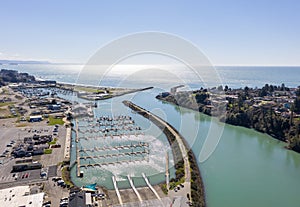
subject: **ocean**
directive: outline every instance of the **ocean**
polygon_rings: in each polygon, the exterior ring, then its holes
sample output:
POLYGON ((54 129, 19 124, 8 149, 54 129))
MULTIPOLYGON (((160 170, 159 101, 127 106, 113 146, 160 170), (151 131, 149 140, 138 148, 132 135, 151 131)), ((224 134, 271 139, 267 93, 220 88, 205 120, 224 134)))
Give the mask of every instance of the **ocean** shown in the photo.
MULTIPOLYGON (((227 85, 232 88, 249 87, 261 87, 266 84, 280 85, 284 82, 287 87, 296 87, 300 85, 299 79, 300 75, 300 67, 295 67, 271 66, 267 67, 257 66, 253 67, 249 66, 218 66, 214 69, 210 67, 199 72, 200 79, 205 79, 200 81, 198 77, 194 78, 195 74, 190 72, 187 67, 181 66, 154 66, 143 65, 141 66, 127 65, 115 66, 116 70, 110 70, 108 67, 109 73, 102 81, 104 83, 100 85, 113 86, 137 87, 146 86, 171 87, 185 81, 194 88, 209 85, 217 86, 216 84, 222 83, 224 86, 227 85), (219 80, 214 83, 207 83, 206 79, 210 79, 209 75, 219 75, 219 80), (174 72, 174 68, 178 68, 179 69, 174 72), (125 81, 123 78, 129 75, 125 81), (183 79, 186 77, 191 79, 189 80, 183 79), (183 74, 189 74, 186 76, 183 74), (174 74, 176 72, 179 74, 174 74)), ((94 80, 96 78, 92 76, 85 79, 79 77, 83 77, 82 73, 88 72, 91 69, 86 66, 82 65, 54 64, 45 65, 47 64, 24 64, 22 65, 1 65, 1 68, 12 69, 30 73, 41 79, 46 79, 55 80, 59 82, 76 83, 80 82, 91 85, 99 85, 100 79, 94 80)), ((92 74, 98 74, 97 71, 92 74)))

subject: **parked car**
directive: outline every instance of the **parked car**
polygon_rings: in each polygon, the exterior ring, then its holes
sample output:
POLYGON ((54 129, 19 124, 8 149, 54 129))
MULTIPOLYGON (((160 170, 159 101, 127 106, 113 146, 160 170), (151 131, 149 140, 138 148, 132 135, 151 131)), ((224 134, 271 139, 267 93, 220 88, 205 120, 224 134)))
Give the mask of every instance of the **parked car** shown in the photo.
POLYGON ((66 183, 62 180, 58 180, 57 182, 58 186, 61 186, 66 183))
POLYGON ((51 204, 51 201, 46 201, 48 202, 43 203, 43 205, 51 204))
POLYGON ((70 200, 69 199, 68 197, 65 197, 60 200, 61 202, 66 201, 70 200))

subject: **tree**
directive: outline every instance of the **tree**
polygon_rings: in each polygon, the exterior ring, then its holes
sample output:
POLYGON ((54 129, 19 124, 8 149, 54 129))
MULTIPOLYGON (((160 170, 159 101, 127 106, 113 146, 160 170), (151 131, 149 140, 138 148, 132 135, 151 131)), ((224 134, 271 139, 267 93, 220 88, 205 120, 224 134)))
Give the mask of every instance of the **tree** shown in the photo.
POLYGON ((293 106, 294 112, 299 113, 300 113, 300 97, 298 96, 297 96, 294 101, 293 106))
POLYGON ((300 96, 300 86, 298 86, 298 89, 296 91, 296 96, 300 96))
POLYGON ((217 90, 219 91, 223 91, 223 86, 221 85, 219 86, 218 86, 217 90))
POLYGON ((195 97, 197 102, 198 103, 205 104, 207 100, 208 97, 209 99, 209 95, 207 93, 201 92, 199 93, 197 93, 195 97))
POLYGON ((226 91, 224 92, 228 91, 229 88, 228 85, 225 85, 224 91, 226 91))
POLYGON ((286 88, 284 83, 282 83, 280 90, 282 91, 286 90, 284 89, 286 88))

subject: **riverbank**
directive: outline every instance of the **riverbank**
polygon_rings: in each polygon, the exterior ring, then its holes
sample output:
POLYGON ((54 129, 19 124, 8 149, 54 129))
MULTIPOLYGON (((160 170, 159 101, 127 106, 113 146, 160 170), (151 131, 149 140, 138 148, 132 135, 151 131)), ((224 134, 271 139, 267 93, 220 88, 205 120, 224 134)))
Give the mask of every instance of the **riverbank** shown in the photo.
POLYGON ((204 187, 201 176, 200 171, 198 167, 197 162, 193 153, 190 149, 187 143, 177 130, 168 123, 163 120, 155 115, 144 109, 136 105, 129 101, 123 101, 124 104, 130 108, 151 121, 161 129, 166 136, 172 149, 174 159, 176 172, 176 182, 184 178, 184 186, 190 186, 188 193, 184 195, 182 195, 183 197, 187 196, 189 200, 193 203, 194 206, 206 206, 205 199, 205 194, 204 187), (182 168, 184 168, 184 173, 182 172, 182 168))
POLYGON ((266 84, 262 89, 244 87, 244 89, 232 89, 220 87, 213 89, 203 89, 192 91, 184 91, 173 93, 165 92, 156 96, 157 99, 196 111, 201 112, 207 115, 218 117, 220 121, 229 124, 253 129, 259 132, 266 133, 274 138, 287 143, 286 149, 287 148, 297 152, 300 152, 300 95, 300 88, 286 88, 283 83, 282 86, 274 86, 266 84))

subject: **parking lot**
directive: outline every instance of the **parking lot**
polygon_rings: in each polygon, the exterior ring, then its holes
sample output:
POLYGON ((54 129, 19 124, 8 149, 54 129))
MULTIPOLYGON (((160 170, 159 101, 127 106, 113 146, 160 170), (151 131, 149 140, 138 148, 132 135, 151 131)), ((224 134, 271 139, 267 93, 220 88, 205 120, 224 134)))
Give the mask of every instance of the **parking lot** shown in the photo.
POLYGON ((15 182, 22 181, 28 181, 40 179, 40 174, 41 170, 39 169, 35 170, 31 170, 20 172, 15 172, 7 174, 2 174, 2 176, 0 176, 0 182, 4 183, 6 182, 10 182, 17 181, 15 182))
POLYGON ((57 131, 53 133, 55 126, 48 126, 47 122, 45 121, 34 123, 30 123, 26 122, 26 126, 22 127, 16 127, 11 124, 13 120, 12 119, 8 120, 0 120, 0 161, 0 184, 7 183, 16 182, 22 182, 41 179, 40 178, 41 169, 31 170, 20 172, 12 172, 12 168, 15 163, 16 159, 11 155, 14 147, 23 142, 24 137, 31 137, 36 134, 37 135, 51 135, 58 140, 56 141, 62 146, 59 148, 52 148, 52 154, 47 154, 36 156, 32 156, 32 160, 40 162, 47 171, 49 166, 49 176, 56 176, 56 165, 63 160, 66 131, 65 127, 61 126, 57 127, 57 131))

